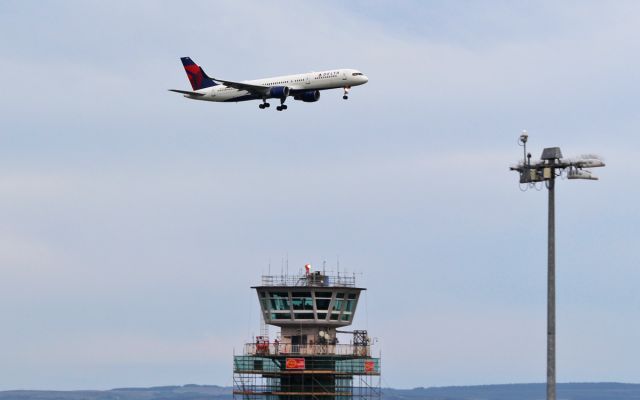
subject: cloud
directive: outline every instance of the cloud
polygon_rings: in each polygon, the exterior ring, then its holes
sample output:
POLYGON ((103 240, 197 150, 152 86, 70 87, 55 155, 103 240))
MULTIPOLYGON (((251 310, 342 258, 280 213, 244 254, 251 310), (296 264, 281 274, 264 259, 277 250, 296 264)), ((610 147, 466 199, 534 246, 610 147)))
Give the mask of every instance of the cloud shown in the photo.
MULTIPOLYGON (((583 316, 597 304, 615 326, 633 310, 634 236, 638 218, 635 157, 638 34, 635 3, 470 4, 402 2, 390 8, 386 2, 317 3, 195 2, 188 4, 141 2, 126 4, 4 4, 0 19, 3 58, 0 62, 1 106, 0 187, 0 277, 6 322, 20 328, 0 335, 0 343, 12 343, 14 356, 30 354, 0 385, 5 388, 38 386, 52 365, 65 365, 51 387, 91 384, 101 387, 127 381, 138 360, 148 360, 138 382, 163 383, 161 377, 178 376, 188 382, 211 359, 209 382, 228 375, 229 347, 238 346, 258 327, 255 298, 248 288, 270 262, 275 271, 288 254, 292 271, 303 263, 341 260, 341 267, 363 272, 372 308, 357 317, 359 326, 370 324, 372 335, 383 337, 387 381, 402 386, 537 380, 540 337, 534 332, 544 310, 545 192, 519 193, 515 174, 506 168, 522 154, 515 141, 522 128, 530 130, 530 150, 536 157, 543 147, 557 145, 569 156, 596 151, 608 161, 599 182, 562 182, 558 192, 558 238, 564 303, 583 316), (241 79, 344 66, 362 69, 371 79, 344 102, 339 91, 324 92, 318 104, 293 103, 286 113, 260 112, 254 104, 200 104, 165 91, 188 85, 177 57, 192 55, 212 76, 241 79), (416 353, 409 336, 416 339, 421 357, 445 363, 445 371, 403 373, 416 353), (94 380, 70 377, 95 359, 94 380), (590 289, 617 294, 586 300, 590 289), (490 361, 493 345, 503 351, 490 361), (73 341, 64 341, 69 332, 77 332, 73 341), (601 280, 603 264, 611 273, 601 280), (411 333, 396 327, 413 326, 411 333)), ((634 369, 635 359, 615 350, 619 377, 634 369)), ((596 376, 593 370, 573 364, 562 373, 575 378, 596 376)), ((632 347, 631 339, 600 330, 584 343, 615 337, 632 347)), ((587 322, 572 320, 570 329, 589 333, 587 322)))

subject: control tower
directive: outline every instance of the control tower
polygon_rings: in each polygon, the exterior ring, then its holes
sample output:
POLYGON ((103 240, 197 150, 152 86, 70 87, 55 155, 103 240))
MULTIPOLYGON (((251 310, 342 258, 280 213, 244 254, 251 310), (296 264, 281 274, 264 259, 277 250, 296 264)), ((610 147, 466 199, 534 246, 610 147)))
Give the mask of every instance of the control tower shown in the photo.
POLYGON ((265 323, 280 328, 280 334, 271 341, 266 330, 252 342, 245 344, 242 355, 234 355, 234 399, 283 399, 287 400, 338 399, 358 398, 363 399, 380 399, 380 358, 371 357, 371 341, 365 330, 344 331, 340 329, 352 324, 360 295, 364 288, 356 287, 355 276, 328 275, 323 272, 313 272, 308 264, 300 275, 262 276, 262 285, 253 287, 256 291, 265 323))

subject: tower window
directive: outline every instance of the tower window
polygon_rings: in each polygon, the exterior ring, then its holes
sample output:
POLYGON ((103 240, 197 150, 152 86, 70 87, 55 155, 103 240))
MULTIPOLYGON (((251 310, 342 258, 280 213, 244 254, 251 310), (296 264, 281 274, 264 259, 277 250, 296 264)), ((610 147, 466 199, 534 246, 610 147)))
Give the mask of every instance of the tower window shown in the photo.
POLYGON ((346 312, 350 312, 353 311, 354 305, 355 305, 355 301, 353 300, 347 300, 345 310, 346 312))
POLYGON ((311 297, 299 298, 294 297, 292 300, 292 305, 294 310, 313 310, 313 301, 311 297))
POLYGON ((271 313, 271 319, 274 320, 290 320, 291 318, 291 314, 289 313, 271 313))
POLYGON ((274 310, 286 310, 288 311, 290 309, 289 304, 289 299, 273 298, 271 300, 271 308, 274 310))
POLYGON ((316 306, 317 310, 328 310, 331 300, 329 299, 316 299, 316 306))

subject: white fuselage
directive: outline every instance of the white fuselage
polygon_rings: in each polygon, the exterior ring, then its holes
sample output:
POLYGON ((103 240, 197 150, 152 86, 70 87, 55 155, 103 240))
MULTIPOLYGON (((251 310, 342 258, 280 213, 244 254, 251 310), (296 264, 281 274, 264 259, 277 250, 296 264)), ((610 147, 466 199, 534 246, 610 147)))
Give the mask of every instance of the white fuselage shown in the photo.
MULTIPOLYGON (((337 69, 332 70, 299 74, 244 81, 242 83, 269 87, 282 86, 286 86, 294 93, 300 91, 310 91, 343 88, 347 88, 364 84, 368 82, 368 78, 359 71, 352 69, 337 69)), ((227 102, 251 100, 255 100, 256 96, 245 90, 228 87, 222 84, 196 91, 205 95, 196 97, 187 94, 185 97, 200 100, 220 102, 227 102)))

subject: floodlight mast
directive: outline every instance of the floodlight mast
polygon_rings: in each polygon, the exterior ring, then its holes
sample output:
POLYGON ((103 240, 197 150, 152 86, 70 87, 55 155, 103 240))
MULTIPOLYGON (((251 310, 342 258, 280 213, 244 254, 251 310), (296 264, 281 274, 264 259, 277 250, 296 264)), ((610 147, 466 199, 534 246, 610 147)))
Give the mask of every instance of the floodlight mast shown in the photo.
POLYGON ((562 174, 564 170, 568 170, 567 177, 571 179, 584 179, 597 180, 598 178, 591 175, 591 172, 582 168, 604 167, 605 163, 596 157, 574 160, 563 160, 560 147, 544 148, 540 161, 531 165, 531 154, 526 152, 527 132, 523 131, 519 139, 519 144, 524 147, 524 155, 522 163, 509 168, 514 171, 518 171, 520 176, 520 184, 531 186, 538 182, 545 182, 548 189, 548 272, 547 293, 547 400, 556 400, 556 323, 555 284, 555 177, 562 174))

